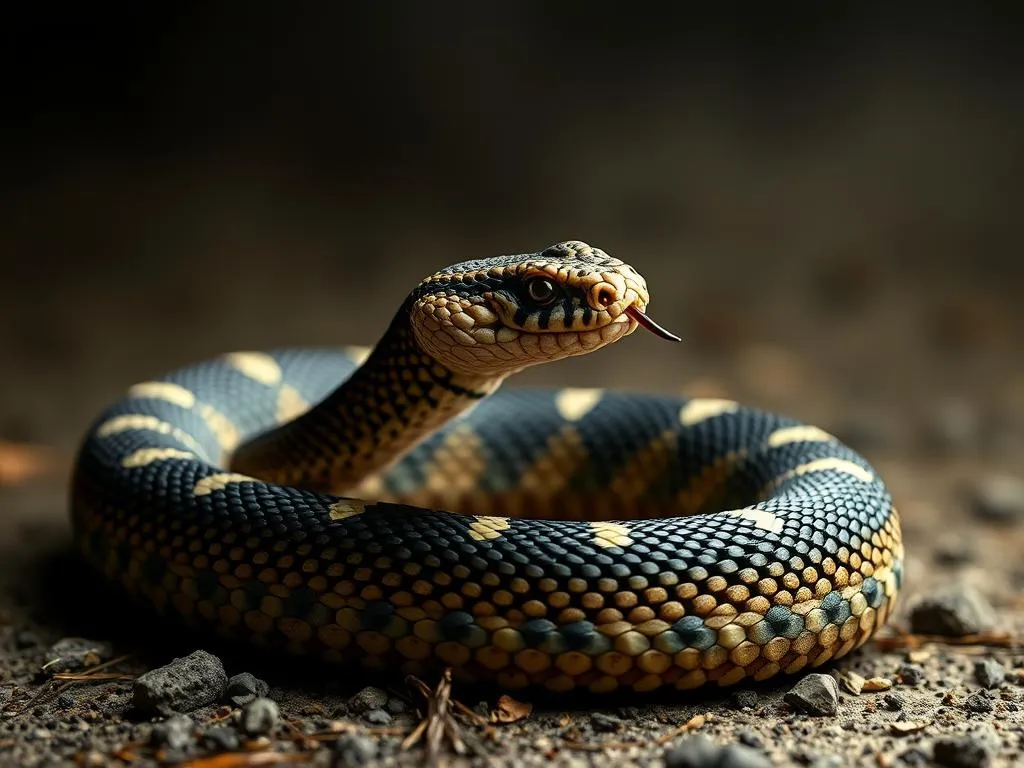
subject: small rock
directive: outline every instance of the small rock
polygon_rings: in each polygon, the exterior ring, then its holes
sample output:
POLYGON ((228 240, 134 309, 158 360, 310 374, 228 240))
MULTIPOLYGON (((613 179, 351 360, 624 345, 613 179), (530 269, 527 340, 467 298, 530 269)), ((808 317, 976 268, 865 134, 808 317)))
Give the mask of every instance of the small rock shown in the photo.
POLYGON ((975 662, 974 671, 974 675, 977 682, 984 687, 988 689, 996 688, 1004 683, 1006 676, 1006 670, 1004 666, 994 659, 979 660, 975 662))
POLYGON ((771 768, 772 763, 766 756, 750 748, 734 744, 723 747, 716 768, 771 768))
POLYGON ((923 667, 917 664, 909 663, 902 663, 897 670, 897 676, 901 683, 908 686, 916 686, 922 683, 925 679, 925 671, 923 667))
POLYGON ((407 710, 407 704, 401 699, 397 697, 391 697, 387 703, 386 708, 389 713, 393 715, 399 715, 404 714, 407 710))
POLYGON ((905 700, 903 696, 898 693, 892 692, 888 692, 882 698, 882 704, 888 709, 894 711, 901 711, 905 706, 905 700))
POLYGON ((48 663, 45 670, 51 674, 65 672, 79 671, 96 665, 112 657, 113 649, 110 643, 79 638, 71 637, 59 640, 50 647, 47 652, 48 663))
POLYGON ((186 657, 174 659, 170 664, 147 672, 135 679, 133 686, 133 704, 140 712, 167 715, 177 712, 188 712, 217 701, 221 698, 227 682, 227 677, 220 659, 205 651, 198 650, 186 657))
POLYGON ((784 701, 796 711, 813 716, 834 716, 838 713, 839 695, 839 686, 831 675, 816 673, 808 675, 801 680, 788 692, 784 696, 784 701))
POLYGON ((744 745, 756 749, 761 749, 764 745, 763 739, 756 733, 749 729, 742 729, 737 735, 738 741, 744 745))
POLYGON ((809 764, 809 768, 844 768, 847 764, 844 759, 837 755, 827 755, 815 759, 809 764))
POLYGON ((934 550, 933 559, 938 565, 959 566, 973 562, 977 557, 977 553, 973 543, 969 540, 961 536, 951 537, 939 539, 934 550))
POLYGON ((954 589, 923 598, 912 609, 910 615, 911 631, 916 634, 926 634, 956 637, 980 633, 992 628, 996 622, 996 615, 990 604, 975 590, 965 585, 960 585, 954 589))
POLYGON ((205 731, 202 735, 202 743, 204 748, 212 752, 222 752, 233 751, 239 748, 240 742, 238 735, 233 729, 223 726, 214 726, 205 731))
POLYGON ((24 650, 42 645, 42 641, 36 633, 30 630, 18 630, 14 636, 15 646, 17 650, 24 650))
POLYGON ((241 673, 231 677, 228 681, 224 696, 224 700, 237 707, 241 707, 257 698, 266 696, 270 688, 266 682, 249 673, 241 673))
POLYGON ((674 747, 667 749, 663 754, 665 768, 770 768, 771 762, 762 754, 747 747, 735 744, 720 746, 703 735, 696 735, 688 738, 674 747))
POLYGON ((280 712, 277 704, 271 699, 259 697, 243 707, 239 720, 240 728, 249 736, 261 736, 270 734, 276 727, 280 718, 280 712))
POLYGON ((685 739, 677 745, 666 750, 663 754, 665 768, 718 768, 722 749, 706 736, 698 734, 685 739))
POLYGON ((933 746, 933 759, 935 763, 946 768, 984 768, 990 765, 992 760, 992 750, 984 741, 972 735, 962 737, 940 738, 936 740, 933 746))
POLYGON ((362 714, 373 709, 379 709, 385 707, 389 698, 387 693, 379 688, 370 686, 364 688, 350 698, 348 703, 351 710, 357 714, 362 714))
POLYGON ((150 738, 151 745, 157 748, 162 748, 179 751, 187 751, 194 743, 193 730, 195 726, 194 721, 186 715, 177 714, 172 716, 161 722, 154 725, 151 731, 150 738))
POLYGON ((376 760, 378 751, 376 741, 366 736, 353 733, 341 735, 335 742, 333 767, 338 768, 349 768, 353 766, 361 766, 368 765, 376 760))
POLYGON ((1024 482, 1015 476, 1005 475, 991 475, 979 481, 972 492, 972 509, 977 517, 993 523, 1015 523, 1024 520, 1024 482))
POLYGON ((373 725, 380 726, 385 726, 389 725, 393 722, 393 718, 386 710, 378 708, 369 711, 364 716, 367 722, 373 725))
POLYGON ((758 697, 756 692, 746 689, 741 689, 734 692, 729 699, 729 706, 736 710, 751 709, 757 706, 758 702, 758 697))
POLYGON ((0 687, 0 711, 9 704, 13 697, 13 689, 9 687, 0 687))
POLYGON ((981 714, 989 713, 995 710, 994 704, 992 700, 986 696, 980 693, 973 693, 967 697, 963 705, 966 710, 976 713, 981 714))
POLYGON ((606 713, 598 712, 594 712, 591 716, 591 721, 593 726, 596 731, 607 732, 618 731, 622 726, 624 721, 620 718, 606 713))
POLYGON ((901 766, 908 766, 908 768, 923 768, 930 765, 931 761, 927 753, 923 750, 915 746, 900 753, 897 758, 901 766))

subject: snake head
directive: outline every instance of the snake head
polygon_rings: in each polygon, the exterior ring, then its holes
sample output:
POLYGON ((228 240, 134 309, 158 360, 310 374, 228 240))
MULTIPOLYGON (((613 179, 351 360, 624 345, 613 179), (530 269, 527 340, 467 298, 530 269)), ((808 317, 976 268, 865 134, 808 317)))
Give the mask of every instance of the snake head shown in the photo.
POLYGON ((455 264, 429 277, 413 292, 410 317, 415 340, 424 351, 453 371, 469 375, 503 377, 529 366, 590 352, 631 334, 640 325, 675 339, 643 314, 650 299, 644 278, 629 265, 578 240, 555 244, 537 253, 499 257, 455 264))

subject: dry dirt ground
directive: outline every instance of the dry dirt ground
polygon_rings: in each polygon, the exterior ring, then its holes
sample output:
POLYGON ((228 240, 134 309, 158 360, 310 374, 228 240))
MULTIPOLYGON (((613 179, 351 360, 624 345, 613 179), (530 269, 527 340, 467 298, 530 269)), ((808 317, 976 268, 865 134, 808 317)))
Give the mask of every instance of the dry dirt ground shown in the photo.
MULTIPOLYGON (((283 761, 315 764, 423 764, 423 742, 403 747, 427 708, 420 692, 401 679, 358 679, 170 634, 84 574, 70 550, 64 483, 76 442, 95 412, 131 383, 198 359, 234 349, 371 342, 405 292, 423 275, 444 263, 580 237, 628 258, 650 279, 653 317, 686 337, 678 347, 638 335, 596 355, 525 374, 509 386, 554 383, 724 395, 788 413, 830 430, 867 454, 888 481, 902 511, 907 552, 905 591, 888 637, 821 671, 844 679, 836 715, 799 712, 782 699, 802 675, 740 691, 583 701, 531 698, 532 712, 511 703, 510 723, 486 723, 498 705, 498 691, 456 688, 451 695, 484 718, 458 714, 465 754, 444 743, 444 754, 465 765, 812 765, 817 766, 1014 765, 1024 761, 1024 633, 1023 490, 1014 481, 1024 465, 1024 322, 1019 273, 989 256, 1020 241, 1006 202, 1014 191, 986 131, 927 117, 905 121, 903 140, 880 146, 843 140, 776 164, 741 155, 715 132, 688 138, 705 150, 690 171, 705 186, 687 198, 685 223, 647 203, 684 194, 667 181, 638 173, 625 148, 603 165, 581 163, 572 173, 578 211, 559 207, 528 225, 457 238, 434 210, 381 213, 371 227, 332 203, 270 193, 246 174, 166 170, 156 182, 120 169, 83 168, 23 197, 0 245, 21 260, 25 277, 0 280, 0 438, 7 442, 0 456, 0 765, 149 765, 161 758, 209 768, 283 761), (230 677, 247 671, 266 681, 280 714, 263 701, 241 719, 221 700, 161 727, 132 707, 132 677, 199 649, 217 654, 230 677), (918 642, 906 636, 915 602, 949 589, 977 593, 994 611, 969 641, 918 642), (628 210, 602 202, 610 180, 644 195, 628 210), (954 181, 1003 178, 1004 185, 932 184, 918 172, 933 166, 954 181), (126 657, 84 679, 57 679, 60 671, 126 657), (971 134, 975 153, 949 159, 946 148, 971 134), (44 448, 41 474, 25 466, 27 444, 44 448), (84 638, 95 653, 75 655, 66 638, 84 638), (849 673, 880 679, 855 694, 849 673), (715 164, 725 156, 739 157, 731 177, 715 164), (82 253, 79 261, 48 259, 58 249, 82 253), (697 748, 694 733, 732 751, 697 748), (247 747, 233 744, 243 725, 253 734, 247 747), (920 164, 899 164, 913 145, 920 164), (886 168, 884 185, 863 168, 886 168)), ((674 134, 634 137, 648 162, 671 164, 674 134)))

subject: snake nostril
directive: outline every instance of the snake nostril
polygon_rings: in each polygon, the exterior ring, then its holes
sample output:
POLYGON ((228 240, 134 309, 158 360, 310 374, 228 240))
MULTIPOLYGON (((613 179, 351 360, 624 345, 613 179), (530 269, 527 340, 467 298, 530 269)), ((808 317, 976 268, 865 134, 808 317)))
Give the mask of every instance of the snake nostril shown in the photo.
POLYGON ((594 295, 594 299, 597 306, 601 308, 606 308, 616 302, 616 295, 614 290, 607 286, 601 286, 596 291, 594 295))

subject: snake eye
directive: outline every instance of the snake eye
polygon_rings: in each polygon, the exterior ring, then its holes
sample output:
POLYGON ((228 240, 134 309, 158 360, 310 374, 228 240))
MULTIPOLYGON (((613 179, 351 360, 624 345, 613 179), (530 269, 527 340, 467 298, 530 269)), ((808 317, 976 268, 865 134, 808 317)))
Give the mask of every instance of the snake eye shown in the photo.
POLYGON ((527 281, 526 285, 527 293, 530 299, 539 305, 545 306, 554 302, 557 297, 557 290, 555 285, 552 281, 545 278, 534 278, 527 281))

